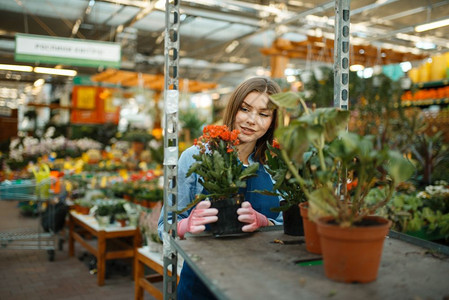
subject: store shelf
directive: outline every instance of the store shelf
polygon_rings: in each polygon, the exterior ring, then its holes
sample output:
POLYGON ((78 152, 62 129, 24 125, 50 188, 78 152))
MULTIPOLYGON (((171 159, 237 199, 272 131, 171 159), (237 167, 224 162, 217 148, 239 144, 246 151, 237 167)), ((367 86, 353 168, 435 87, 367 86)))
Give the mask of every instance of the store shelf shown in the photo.
POLYGON ((436 105, 449 104, 449 98, 443 98, 439 99, 429 99, 425 100, 409 101, 402 101, 401 104, 404 107, 416 107, 425 106, 436 105))
POLYGON ((449 79, 445 79, 443 80, 434 81, 426 82, 422 82, 414 84, 415 87, 422 88, 428 88, 445 86, 449 84, 449 79))

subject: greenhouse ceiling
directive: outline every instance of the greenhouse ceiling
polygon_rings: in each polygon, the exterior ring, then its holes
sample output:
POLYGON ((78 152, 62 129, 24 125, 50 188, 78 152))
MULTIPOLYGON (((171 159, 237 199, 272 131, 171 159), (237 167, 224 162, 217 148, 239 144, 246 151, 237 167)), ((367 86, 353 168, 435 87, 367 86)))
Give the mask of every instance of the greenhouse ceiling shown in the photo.
MULTIPOLYGON (((290 57, 289 66, 293 68, 306 68, 315 63, 332 61, 332 52, 327 45, 331 44, 334 37, 335 1, 311 0, 290 0, 286 1, 252 0, 243 1, 225 0, 187 0, 180 2, 181 21, 180 30, 180 77, 192 80, 215 82, 224 86, 237 84, 243 77, 263 73, 270 68, 270 58, 262 49, 271 48, 276 37, 302 43, 314 51, 305 51, 290 57)), ((98 41, 116 42, 122 45, 122 69, 151 74, 162 74, 164 67, 164 51, 165 1, 113 0, 3 0, 0 9, 0 64, 23 64, 14 60, 15 36, 20 33, 98 41)), ((358 46, 369 46, 377 50, 376 57, 366 64, 385 64, 398 62, 389 57, 389 50, 406 54, 402 59, 429 57, 434 54, 449 51, 449 24, 438 28, 419 32, 417 26, 449 19, 449 1, 433 0, 351 0, 351 55, 363 55, 365 51, 358 46)), ((4 71, 0 71, 0 80, 34 80, 35 73, 15 77, 4 71)), ((78 74, 92 75, 105 71, 99 67, 76 67, 78 74)))

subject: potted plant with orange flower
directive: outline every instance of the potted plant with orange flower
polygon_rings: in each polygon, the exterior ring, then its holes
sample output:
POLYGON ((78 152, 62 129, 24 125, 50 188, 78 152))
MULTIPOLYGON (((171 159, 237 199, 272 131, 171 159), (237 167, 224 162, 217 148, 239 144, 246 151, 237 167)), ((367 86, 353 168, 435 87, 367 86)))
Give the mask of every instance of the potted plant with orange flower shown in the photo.
POLYGON ((220 236, 239 233, 243 233, 241 229, 243 225, 238 219, 237 210, 244 200, 243 195, 239 193, 239 190, 246 187, 246 179, 256 175, 260 164, 254 163, 245 168, 239 159, 236 147, 239 143, 238 135, 240 131, 236 130, 230 131, 226 125, 208 125, 203 130, 203 135, 193 141, 200 150, 198 154, 192 157, 197 161, 191 165, 186 175, 187 177, 196 172, 200 177, 199 182, 204 188, 204 192, 196 196, 195 200, 180 212, 186 211, 196 205, 198 202, 207 198, 211 201, 211 207, 218 208, 218 221, 210 224, 212 233, 216 236, 220 236))

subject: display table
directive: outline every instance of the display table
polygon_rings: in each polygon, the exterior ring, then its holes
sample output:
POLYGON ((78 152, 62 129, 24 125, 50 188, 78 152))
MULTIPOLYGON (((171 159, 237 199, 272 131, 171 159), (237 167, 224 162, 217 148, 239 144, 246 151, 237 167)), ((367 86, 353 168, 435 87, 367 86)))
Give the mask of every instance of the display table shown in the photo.
MULTIPOLYGON (((149 293, 155 298, 159 300, 163 300, 163 295, 161 290, 156 287, 153 283, 163 281, 163 272, 164 270, 162 253, 150 251, 149 247, 145 246, 137 249, 135 260, 135 264, 134 269, 135 273, 134 277, 135 281, 135 300, 143 300, 143 291, 145 290, 149 293), (155 274, 145 275, 144 270, 145 266, 149 267, 157 273, 155 274)), ((178 265, 177 269, 178 277, 178 282, 181 268, 184 261, 182 257, 178 256, 178 265)), ((168 272, 171 277, 170 269, 168 272)))
POLYGON ((258 232, 245 236, 233 238, 214 238, 210 236, 190 236, 183 240, 172 240, 172 245, 219 299, 338 299, 443 299, 449 295, 448 275, 449 271, 449 257, 416 245, 391 237, 385 240, 383 254, 377 280, 367 284, 348 284, 331 281, 325 277, 323 265, 304 262, 320 258, 305 251, 305 244, 298 244, 303 238, 284 235, 283 231, 272 231, 258 232), (275 240, 283 241, 283 243, 275 242, 275 240))
POLYGON ((69 255, 74 256, 74 242, 77 241, 89 252, 95 256, 97 260, 97 284, 101 287, 104 283, 106 264, 106 260, 116 259, 133 258, 140 242, 139 230, 134 226, 118 227, 120 226, 100 227, 94 217, 89 215, 84 215, 71 211, 69 215, 69 255), (83 235, 83 231, 88 233, 97 238, 96 247, 87 241, 83 235), (124 242, 122 238, 129 238, 133 241, 130 243, 124 242))

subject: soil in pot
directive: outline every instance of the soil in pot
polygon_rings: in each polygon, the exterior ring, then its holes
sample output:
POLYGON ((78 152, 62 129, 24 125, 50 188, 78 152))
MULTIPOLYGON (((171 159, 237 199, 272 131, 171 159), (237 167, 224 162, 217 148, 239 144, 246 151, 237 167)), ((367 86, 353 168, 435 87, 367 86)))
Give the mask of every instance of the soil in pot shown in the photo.
POLYGON ((212 233, 215 237, 219 237, 235 235, 239 235, 243 234, 242 228, 245 224, 238 220, 237 210, 241 207, 241 203, 244 201, 242 195, 239 194, 233 197, 224 198, 217 200, 211 202, 211 207, 218 209, 218 221, 210 224, 210 229, 212 233))
POLYGON ((391 225, 391 221, 381 217, 374 216, 370 216, 365 218, 362 222, 353 227, 343 228, 332 223, 332 217, 321 218, 317 224, 323 255, 325 273, 327 277, 335 281, 367 283, 376 280, 380 263, 385 238, 391 225))
MULTIPOLYGON (((287 210, 283 211, 283 223, 284 233, 288 235, 295 236, 304 236, 304 232, 303 221, 300 212, 299 206, 297 205, 291 205, 287 210)), ((282 206, 286 205, 287 204, 283 201, 282 200, 281 205, 282 206)))

